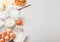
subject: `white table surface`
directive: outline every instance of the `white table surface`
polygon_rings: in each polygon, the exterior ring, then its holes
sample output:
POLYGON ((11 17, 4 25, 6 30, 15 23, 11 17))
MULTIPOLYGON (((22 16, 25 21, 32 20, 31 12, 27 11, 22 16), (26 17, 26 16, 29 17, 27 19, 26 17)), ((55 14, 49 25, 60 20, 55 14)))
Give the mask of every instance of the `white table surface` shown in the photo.
POLYGON ((21 15, 22 18, 23 16, 24 22, 24 26, 23 26, 25 30, 25 32, 29 35, 29 39, 28 42, 60 42, 60 0, 28 0, 31 2, 32 6, 28 8, 21 10, 22 17, 21 15))
POLYGON ((60 0, 27 0, 32 3, 31 4, 32 6, 28 8, 26 8, 22 10, 21 11, 21 17, 23 18, 24 22, 24 26, 23 27, 25 31, 26 34, 28 34, 29 38, 27 42, 60 42, 60 0))

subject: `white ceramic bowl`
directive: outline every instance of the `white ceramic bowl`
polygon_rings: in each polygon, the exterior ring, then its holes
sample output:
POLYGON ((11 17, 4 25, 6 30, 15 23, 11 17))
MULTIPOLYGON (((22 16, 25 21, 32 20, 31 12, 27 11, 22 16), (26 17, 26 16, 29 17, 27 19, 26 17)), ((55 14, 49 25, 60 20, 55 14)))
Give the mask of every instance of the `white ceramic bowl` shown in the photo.
POLYGON ((15 24, 16 23, 15 20, 14 20, 10 18, 11 19, 6 19, 5 22, 5 26, 9 27, 13 27, 15 24))
POLYGON ((9 13, 7 11, 4 11, 0 12, 0 19, 4 20, 5 19, 9 17, 9 13))
POLYGON ((19 11, 15 9, 14 9, 10 11, 10 17, 15 20, 18 20, 20 16, 19 11))

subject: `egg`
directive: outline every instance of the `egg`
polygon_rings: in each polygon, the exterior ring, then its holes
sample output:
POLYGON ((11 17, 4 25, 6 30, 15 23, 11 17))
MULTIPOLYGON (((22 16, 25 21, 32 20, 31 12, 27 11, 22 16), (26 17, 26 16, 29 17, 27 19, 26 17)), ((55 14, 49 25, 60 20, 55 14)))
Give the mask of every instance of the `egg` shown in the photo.
POLYGON ((6 36, 7 34, 7 32, 5 31, 1 33, 3 34, 2 35, 6 36))
POLYGON ((3 34, 2 36, 3 40, 5 37, 3 34))
POLYGON ((7 31, 8 35, 13 32, 12 29, 8 29, 7 31))
POLYGON ((17 20, 16 23, 18 25, 22 25, 23 23, 23 21, 21 20, 17 20))
POLYGON ((10 40, 9 36, 5 36, 5 41, 9 41, 10 40))
POLYGON ((10 33, 10 39, 14 39, 16 36, 14 33, 10 33))
POLYGON ((2 38, 2 34, 0 34, 0 40, 2 38))
POLYGON ((0 39, 0 42, 4 42, 4 39, 0 39))

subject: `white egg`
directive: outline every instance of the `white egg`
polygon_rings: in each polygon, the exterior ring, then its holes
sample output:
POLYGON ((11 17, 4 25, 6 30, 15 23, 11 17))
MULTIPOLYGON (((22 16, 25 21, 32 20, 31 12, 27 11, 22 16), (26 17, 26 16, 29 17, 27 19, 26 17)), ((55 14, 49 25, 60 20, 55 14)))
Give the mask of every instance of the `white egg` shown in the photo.
POLYGON ((15 20, 11 19, 6 19, 5 21, 5 25, 8 27, 13 27, 15 24, 16 23, 15 20))
POLYGON ((4 23, 1 19, 0 21, 0 26, 1 28, 4 24, 4 23))
POLYGON ((4 11, 3 11, 1 12, 0 13, 0 19, 4 20, 5 19, 9 17, 9 16, 8 12, 4 11))
POLYGON ((18 20, 20 15, 18 10, 14 9, 10 11, 10 17, 14 19, 14 20, 18 20))

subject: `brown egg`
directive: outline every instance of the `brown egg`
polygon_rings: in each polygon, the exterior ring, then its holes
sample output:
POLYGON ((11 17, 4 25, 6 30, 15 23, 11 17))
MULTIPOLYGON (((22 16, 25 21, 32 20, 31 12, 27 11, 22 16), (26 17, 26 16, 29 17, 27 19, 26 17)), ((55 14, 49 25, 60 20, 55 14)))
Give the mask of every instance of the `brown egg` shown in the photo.
POLYGON ((13 39, 17 36, 13 33, 14 32, 10 33, 10 39, 13 39))
POLYGON ((4 39, 0 39, 0 42, 4 42, 4 39))
POLYGON ((12 29, 8 29, 7 32, 7 34, 11 34, 9 33, 13 32, 12 29))
POLYGON ((17 20, 16 23, 18 25, 22 25, 23 23, 23 21, 21 20, 17 20))
POLYGON ((9 41, 10 37, 9 39, 9 36, 5 36, 5 41, 9 41))
POLYGON ((3 34, 2 36, 3 40, 5 37, 3 34))
POLYGON ((0 34, 0 40, 2 38, 2 34, 0 34))
POLYGON ((6 36, 7 34, 7 32, 5 31, 1 33, 3 34, 2 35, 6 36))

